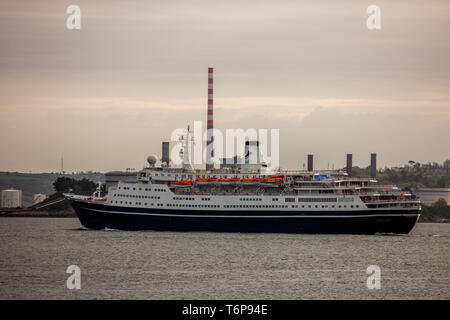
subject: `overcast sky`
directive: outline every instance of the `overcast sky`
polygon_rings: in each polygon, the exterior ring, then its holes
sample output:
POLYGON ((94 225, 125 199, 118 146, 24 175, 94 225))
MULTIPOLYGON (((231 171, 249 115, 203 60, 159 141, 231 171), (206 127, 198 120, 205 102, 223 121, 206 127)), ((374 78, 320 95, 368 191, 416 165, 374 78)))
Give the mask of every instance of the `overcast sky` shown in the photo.
POLYGON ((379 166, 397 166, 412 160, 423 162, 441 162, 450 156, 450 2, 446 0, 382 0, 327 1, 275 0, 241 1, 196 0, 121 1, 91 0, 52 1, 46 0, 1 0, 0 8, 0 171, 58 171, 62 154, 66 171, 142 168, 147 155, 161 153, 161 142, 169 139, 172 131, 196 120, 206 121, 206 97, 207 67, 215 67, 215 126, 220 129, 233 128, 280 128, 280 162, 283 168, 301 168, 309 152, 315 154, 316 168, 345 166, 345 153, 353 153, 355 165, 368 166, 371 152, 377 152, 379 166), (375 4, 381 8, 381 30, 370 31, 366 28, 367 6, 375 4), (81 30, 68 30, 66 8, 73 3, 81 7, 81 30))

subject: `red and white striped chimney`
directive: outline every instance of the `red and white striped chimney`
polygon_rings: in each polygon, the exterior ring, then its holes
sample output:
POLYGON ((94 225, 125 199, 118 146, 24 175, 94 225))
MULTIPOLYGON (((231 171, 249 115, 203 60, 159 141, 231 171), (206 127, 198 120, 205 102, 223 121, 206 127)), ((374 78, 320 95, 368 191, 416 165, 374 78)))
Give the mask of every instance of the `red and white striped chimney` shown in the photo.
POLYGON ((214 170, 214 165, 212 159, 214 155, 213 142, 213 89, 213 68, 209 67, 208 70, 208 98, 207 121, 207 134, 206 157, 206 170, 214 170))

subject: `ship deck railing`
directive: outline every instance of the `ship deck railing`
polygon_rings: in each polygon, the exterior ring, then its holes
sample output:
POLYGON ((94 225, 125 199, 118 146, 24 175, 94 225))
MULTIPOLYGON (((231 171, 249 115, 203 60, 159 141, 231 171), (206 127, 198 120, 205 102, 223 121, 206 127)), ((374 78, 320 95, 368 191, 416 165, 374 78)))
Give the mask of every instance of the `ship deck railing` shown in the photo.
POLYGON ((385 200, 377 199, 365 200, 362 202, 367 203, 415 203, 420 204, 420 200, 414 199, 408 199, 405 198, 401 199, 383 199, 385 200))

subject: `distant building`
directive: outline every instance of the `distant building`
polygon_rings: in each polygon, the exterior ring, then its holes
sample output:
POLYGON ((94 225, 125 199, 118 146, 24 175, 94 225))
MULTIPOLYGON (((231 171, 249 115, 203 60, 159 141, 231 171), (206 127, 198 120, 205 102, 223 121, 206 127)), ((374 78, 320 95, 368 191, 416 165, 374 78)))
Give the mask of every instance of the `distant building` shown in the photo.
POLYGON ((22 191, 20 190, 12 189, 8 189, 6 190, 2 190, 1 195, 1 207, 4 208, 18 208, 22 207, 22 191))
POLYGON ((47 199, 47 195, 43 194, 34 194, 33 201, 33 205, 37 204, 41 202, 42 202, 47 199))
POLYGON ((113 171, 105 173, 105 178, 106 190, 108 191, 109 187, 116 186, 119 181, 128 181, 132 182, 133 181, 137 181, 137 178, 138 172, 134 171, 113 171))
POLYGON ((450 187, 446 187, 448 188, 418 188, 415 192, 416 195, 418 195, 421 201, 426 204, 431 204, 442 198, 447 202, 447 205, 450 205, 450 187))

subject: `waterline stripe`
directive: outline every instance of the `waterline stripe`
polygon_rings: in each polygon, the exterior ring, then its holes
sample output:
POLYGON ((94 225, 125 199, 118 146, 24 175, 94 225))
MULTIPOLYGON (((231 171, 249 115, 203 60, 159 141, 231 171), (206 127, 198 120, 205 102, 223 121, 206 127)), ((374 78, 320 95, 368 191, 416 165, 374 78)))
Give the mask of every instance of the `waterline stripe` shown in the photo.
POLYGON ((144 213, 132 212, 128 212, 112 211, 84 208, 87 210, 106 213, 110 213, 132 215, 156 216, 179 217, 214 218, 351 218, 356 217, 360 218, 365 217, 381 217, 396 216, 394 217, 403 216, 413 216, 417 217, 421 214, 383 214, 361 215, 301 215, 297 216, 289 215, 280 215, 270 216, 266 215, 260 216, 251 216, 223 215, 196 215, 168 214, 144 213))

